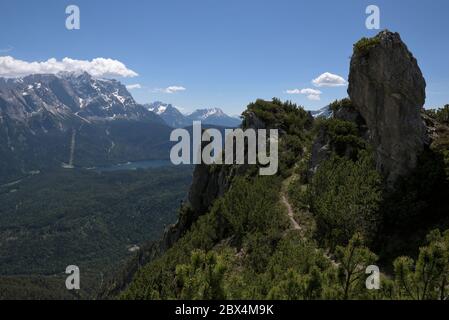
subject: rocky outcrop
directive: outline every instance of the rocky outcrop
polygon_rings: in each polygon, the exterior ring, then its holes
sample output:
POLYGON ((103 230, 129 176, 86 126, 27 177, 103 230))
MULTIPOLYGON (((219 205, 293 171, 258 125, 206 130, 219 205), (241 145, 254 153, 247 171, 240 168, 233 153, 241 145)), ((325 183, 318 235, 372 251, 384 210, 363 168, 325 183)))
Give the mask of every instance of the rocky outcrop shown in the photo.
POLYGON ((351 60, 348 92, 352 102, 366 122, 369 132, 369 139, 374 148, 378 170, 385 176, 388 185, 392 186, 399 176, 404 175, 416 166, 419 153, 423 150, 426 143, 426 129, 420 114, 425 101, 425 93, 426 83, 416 60, 401 39, 399 34, 387 31, 383 31, 371 39, 363 39, 354 46, 354 53, 351 60))
POLYGON ((447 123, 439 121, 433 116, 423 111, 422 116, 426 125, 427 135, 429 139, 430 148, 433 150, 449 150, 449 127, 447 123))
POLYGON ((204 214, 210 207, 215 199, 223 195, 229 187, 232 168, 223 166, 211 167, 203 164, 201 165, 197 165, 194 172, 192 184, 189 194, 189 202, 194 212, 200 214, 204 214))
POLYGON ((321 127, 312 145, 311 152, 310 160, 308 166, 307 180, 311 181, 314 175, 317 171, 320 164, 327 160, 331 157, 332 151, 330 144, 330 138, 326 131, 325 127, 321 127))

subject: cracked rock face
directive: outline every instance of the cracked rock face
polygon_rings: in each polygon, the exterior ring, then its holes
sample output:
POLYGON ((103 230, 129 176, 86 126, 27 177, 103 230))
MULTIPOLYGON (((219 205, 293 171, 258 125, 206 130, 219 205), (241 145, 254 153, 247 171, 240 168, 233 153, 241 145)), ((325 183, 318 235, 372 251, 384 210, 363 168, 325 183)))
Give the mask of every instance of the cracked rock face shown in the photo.
POLYGON ((348 92, 352 102, 366 122, 369 132, 369 138, 374 147, 377 168, 385 177, 388 185, 392 186, 399 176, 406 174, 412 169, 416 167, 418 155, 423 149, 426 142, 426 128, 420 114, 425 102, 425 93, 426 83, 416 60, 401 39, 399 34, 387 31, 383 31, 374 38, 363 41, 355 45, 354 53, 351 60, 348 92))

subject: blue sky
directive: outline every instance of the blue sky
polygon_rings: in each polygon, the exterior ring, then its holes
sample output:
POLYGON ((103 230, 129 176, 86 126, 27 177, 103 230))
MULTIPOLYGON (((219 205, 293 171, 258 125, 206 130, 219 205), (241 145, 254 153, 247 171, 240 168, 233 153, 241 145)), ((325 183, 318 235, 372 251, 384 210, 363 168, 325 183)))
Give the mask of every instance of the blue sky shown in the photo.
POLYGON ((268 99, 275 97, 291 100, 312 109, 317 109, 336 99, 346 97, 346 87, 315 87, 311 81, 326 71, 347 78, 353 43, 363 36, 373 36, 378 32, 365 27, 365 8, 372 3, 381 9, 381 28, 399 32, 417 59, 427 81, 427 106, 441 106, 449 102, 449 1, 379 0, 320 0, 309 1, 291 0, 130 0, 124 1, 88 0, 43 0, 39 1, 19 0, 0 0, 0 56, 8 56, 25 61, 45 61, 51 58, 89 60, 100 57, 118 60, 137 73, 138 77, 118 79, 127 84, 140 84, 141 88, 130 91, 137 100, 142 103, 160 100, 182 107, 185 112, 204 107, 221 107, 229 114, 238 114, 252 101, 258 98, 268 99), (81 12, 81 29, 69 31, 65 27, 65 8, 70 4, 78 5, 81 12), (308 88, 321 91, 320 100, 311 100, 304 94, 288 95, 286 90, 308 88), (172 86, 184 87, 184 91, 168 93, 162 90, 172 86))

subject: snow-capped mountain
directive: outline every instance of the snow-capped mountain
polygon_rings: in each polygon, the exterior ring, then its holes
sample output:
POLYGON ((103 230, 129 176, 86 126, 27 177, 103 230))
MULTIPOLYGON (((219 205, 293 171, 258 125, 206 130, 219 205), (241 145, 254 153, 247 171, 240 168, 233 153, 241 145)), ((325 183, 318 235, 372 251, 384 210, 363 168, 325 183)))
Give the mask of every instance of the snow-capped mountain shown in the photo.
POLYGON ((213 108, 209 109, 199 109, 195 111, 186 117, 191 121, 202 121, 202 123, 210 125, 214 125, 226 127, 237 127, 241 125, 241 120, 236 118, 231 117, 224 113, 221 109, 217 108, 213 108))
POLYGON ((76 117, 85 121, 124 119, 135 120, 148 120, 162 122, 142 106, 137 104, 127 90, 125 86, 115 80, 97 79, 85 73, 79 75, 67 74, 53 75, 39 74, 16 79, 0 79, 0 116, 7 116, 21 123, 46 112, 60 119, 76 117))
POLYGON ((172 127, 184 127, 191 126, 194 121, 200 121, 206 125, 225 127, 231 128, 240 126, 241 120, 237 118, 229 116, 223 112, 220 108, 199 109, 188 115, 184 115, 175 107, 170 104, 159 102, 154 102, 154 103, 146 105, 147 109, 160 116, 166 123, 172 127))
POLYGON ((144 106, 137 104, 124 85, 115 80, 97 79, 84 72, 83 74, 62 74, 56 75, 38 74, 22 78, 8 79, 0 78, 0 181, 20 177, 32 171, 61 166, 65 167, 90 166, 139 160, 168 158, 169 152, 169 139, 171 128, 165 124, 164 120, 156 114, 147 110, 144 106))
POLYGON ((310 112, 314 118, 323 117, 327 119, 331 117, 332 117, 333 112, 332 111, 330 108, 330 106, 329 105, 315 111, 310 111, 310 112))
POLYGON ((159 115, 163 114, 168 110, 166 109, 173 106, 170 104, 165 104, 162 102, 161 102, 158 101, 153 103, 145 105, 149 111, 151 111, 159 115))
POLYGON ((165 122, 165 123, 174 128, 179 128, 186 127, 192 124, 188 120, 177 108, 170 104, 163 103, 163 102, 158 101, 153 103, 145 105, 148 110, 155 113, 161 117, 165 122))

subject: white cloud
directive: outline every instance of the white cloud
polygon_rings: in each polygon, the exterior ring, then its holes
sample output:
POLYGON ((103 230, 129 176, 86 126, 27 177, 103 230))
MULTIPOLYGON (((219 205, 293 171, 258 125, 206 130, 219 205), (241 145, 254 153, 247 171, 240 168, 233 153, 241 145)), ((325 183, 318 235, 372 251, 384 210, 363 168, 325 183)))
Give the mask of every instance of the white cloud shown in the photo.
POLYGON ((309 100, 319 101, 321 97, 319 96, 323 93, 319 90, 308 88, 304 88, 306 89, 297 89, 287 90, 286 93, 289 94, 301 94, 306 95, 309 100))
POLYGON ((319 95, 323 93, 319 90, 308 88, 304 89, 299 89, 287 90, 286 92, 289 94, 312 94, 319 95))
POLYGON ((103 77, 107 78, 122 77, 135 77, 139 75, 132 70, 128 69, 123 63, 117 60, 102 58, 97 58, 90 61, 86 60, 77 60, 69 58, 65 58, 59 61, 54 58, 52 58, 46 61, 38 62, 39 61, 29 62, 16 59, 10 56, 2 56, 0 59, 0 76, 5 77, 21 77, 33 74, 56 74, 60 72, 87 72, 95 77, 103 77))
POLYGON ((293 89, 289 90, 286 90, 287 95, 288 94, 293 94, 291 95, 296 94, 301 94, 301 90, 299 89, 293 89))
POLYGON ((165 89, 166 94, 167 93, 175 93, 181 91, 185 91, 186 89, 185 87, 179 86, 171 86, 165 89))
POLYGON ((343 86, 347 85, 347 84, 346 80, 342 77, 328 72, 322 74, 317 78, 312 81, 313 84, 318 87, 334 87, 343 86))
POLYGON ((127 85, 126 88, 129 90, 142 89, 142 86, 139 84, 129 84, 131 85, 127 85))
POLYGON ((306 97, 310 100, 316 101, 320 101, 321 100, 321 96, 319 95, 311 94, 306 97))
POLYGON ((159 89, 155 89, 156 92, 161 92, 169 94, 173 94, 179 92, 186 91, 187 89, 185 87, 181 86, 168 86, 170 87, 159 89))

